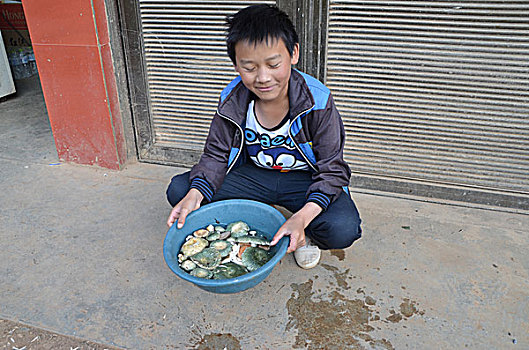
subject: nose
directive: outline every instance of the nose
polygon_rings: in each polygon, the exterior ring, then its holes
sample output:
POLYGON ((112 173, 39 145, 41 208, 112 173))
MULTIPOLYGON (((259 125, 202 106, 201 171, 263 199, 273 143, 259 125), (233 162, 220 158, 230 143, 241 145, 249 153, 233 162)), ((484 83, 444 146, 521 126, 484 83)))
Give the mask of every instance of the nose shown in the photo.
POLYGON ((257 83, 262 84, 267 83, 271 78, 269 70, 265 67, 263 67, 258 70, 257 81, 257 83))

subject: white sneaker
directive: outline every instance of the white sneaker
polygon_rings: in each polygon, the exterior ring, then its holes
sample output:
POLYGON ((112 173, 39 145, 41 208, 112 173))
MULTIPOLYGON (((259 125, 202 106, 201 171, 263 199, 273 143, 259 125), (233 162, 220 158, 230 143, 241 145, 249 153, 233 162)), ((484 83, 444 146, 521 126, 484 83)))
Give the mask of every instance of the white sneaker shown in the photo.
POLYGON ((319 263, 321 255, 321 250, 317 246, 312 244, 312 243, 308 237, 306 237, 306 245, 295 250, 294 255, 296 262, 301 268, 305 269, 309 269, 315 267, 319 263))

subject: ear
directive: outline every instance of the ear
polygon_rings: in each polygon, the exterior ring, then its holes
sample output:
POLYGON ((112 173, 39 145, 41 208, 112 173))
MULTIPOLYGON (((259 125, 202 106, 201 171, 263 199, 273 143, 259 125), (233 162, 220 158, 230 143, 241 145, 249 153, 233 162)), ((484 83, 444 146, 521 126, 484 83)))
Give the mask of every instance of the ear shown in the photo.
POLYGON ((294 46, 291 58, 291 64, 294 65, 298 63, 299 57, 299 43, 298 43, 294 46))

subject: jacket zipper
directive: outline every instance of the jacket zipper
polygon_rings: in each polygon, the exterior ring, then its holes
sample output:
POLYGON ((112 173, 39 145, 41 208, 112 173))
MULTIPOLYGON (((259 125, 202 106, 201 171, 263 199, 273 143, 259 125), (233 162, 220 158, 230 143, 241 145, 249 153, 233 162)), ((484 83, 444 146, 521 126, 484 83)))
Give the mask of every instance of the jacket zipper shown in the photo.
POLYGON ((217 114, 223 118, 231 122, 236 125, 241 133, 241 144, 239 148, 239 150, 231 165, 228 168, 226 172, 227 175, 231 170, 235 164, 242 151, 244 143, 244 138, 243 136, 244 134, 242 129, 236 122, 229 118, 223 115, 217 109, 217 114))
POLYGON ((317 172, 317 170, 308 159, 304 152, 301 149, 295 140, 291 133, 291 128, 294 122, 303 114, 309 111, 315 107, 313 106, 308 109, 302 112, 296 116, 290 124, 289 128, 288 129, 288 133, 292 141, 296 148, 300 153, 303 157, 308 165, 316 172, 317 172))

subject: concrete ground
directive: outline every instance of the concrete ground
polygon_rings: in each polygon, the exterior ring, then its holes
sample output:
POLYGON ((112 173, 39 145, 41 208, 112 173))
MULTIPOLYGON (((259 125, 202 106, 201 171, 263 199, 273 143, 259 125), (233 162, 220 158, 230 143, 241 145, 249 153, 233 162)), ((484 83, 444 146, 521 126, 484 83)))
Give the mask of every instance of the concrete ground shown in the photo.
POLYGON ((165 222, 170 209, 164 195, 170 176, 186 169, 141 163, 133 163, 121 172, 62 163, 58 161, 42 96, 35 78, 19 83, 20 95, 0 103, 0 311, 3 349, 75 349, 119 347, 133 349, 288 349, 297 348, 320 349, 529 349, 529 214, 467 207, 453 203, 439 203, 354 192, 353 196, 363 219, 364 237, 348 249, 324 252, 320 265, 310 271, 297 268, 292 255, 286 256, 267 279, 255 288, 237 294, 219 295, 206 292, 179 278, 166 266, 162 254, 162 244, 167 229, 165 222), (53 345, 49 337, 31 337, 39 332, 63 337, 62 347, 53 345), (26 330, 26 337, 12 338, 16 331, 26 330))

